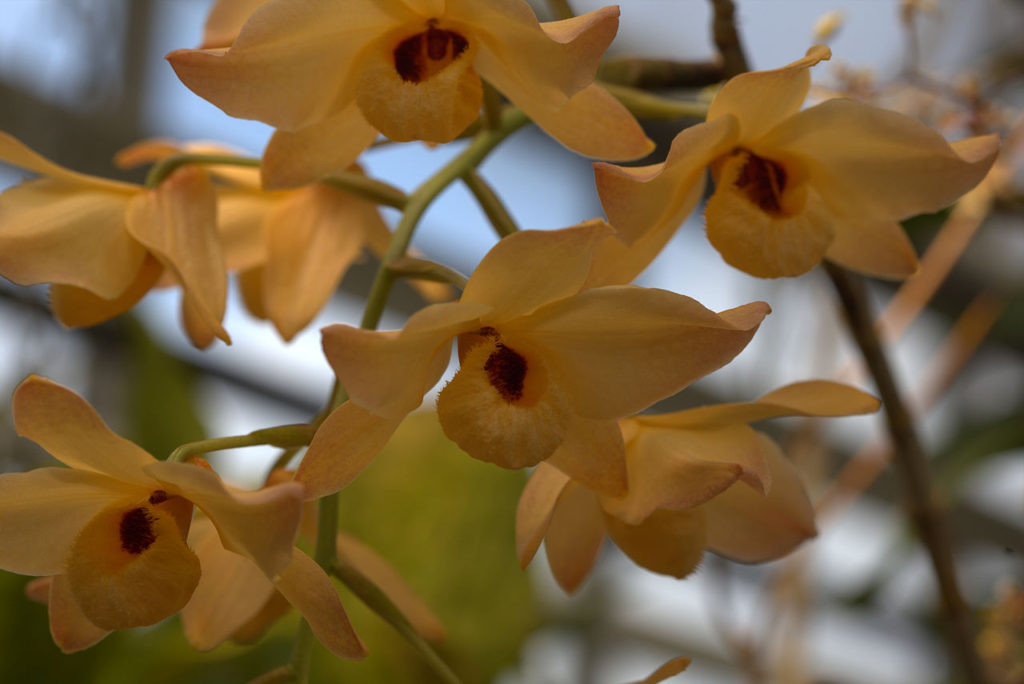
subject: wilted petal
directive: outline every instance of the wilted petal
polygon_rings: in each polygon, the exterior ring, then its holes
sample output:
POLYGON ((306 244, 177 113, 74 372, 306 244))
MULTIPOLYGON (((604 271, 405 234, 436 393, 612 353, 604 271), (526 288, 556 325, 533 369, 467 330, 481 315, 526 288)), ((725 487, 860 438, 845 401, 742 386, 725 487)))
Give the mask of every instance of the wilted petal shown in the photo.
POLYGON ((179 494, 201 508, 215 525, 225 548, 252 559, 268 577, 273 577, 288 562, 296 535, 304 492, 303 486, 298 483, 286 483, 254 491, 228 491, 216 474, 199 466, 183 463, 160 461, 151 464, 144 469, 146 473, 162 484, 170 492, 179 494))
POLYGON ((612 420, 597 420, 574 417, 571 421, 563 441, 547 461, 551 465, 568 474, 576 481, 602 494, 617 495, 625 493, 627 485, 626 454, 620 429, 617 422, 612 420))
POLYGON ((602 206, 610 222, 625 243, 632 245, 642 238, 650 244, 642 250, 648 255, 648 262, 653 259, 678 227, 693 210, 701 196, 694 188, 703 187, 707 165, 716 157, 728 151, 736 141, 738 128, 734 117, 722 118, 686 128, 675 137, 665 162, 641 167, 623 167, 602 163, 594 164, 595 179, 602 206))
POLYGON ((284 189, 302 186, 347 169, 378 136, 377 130, 366 119, 357 104, 353 103, 331 116, 294 131, 276 130, 263 153, 261 171, 264 187, 269 190, 284 189))
POLYGON ((587 278, 591 263, 591 253, 596 243, 613 234, 613 229, 601 220, 593 220, 568 228, 552 231, 527 230, 518 232, 503 239, 488 252, 474 271, 463 292, 461 301, 485 304, 494 308, 494 314, 488 317, 488 322, 494 326, 503 321, 530 313, 542 305, 564 298, 579 292, 587 278), (517 283, 516 287, 509 287, 509 283, 517 283))
POLYGON ((66 654, 74 653, 88 648, 97 643, 110 633, 110 631, 96 626, 85 616, 78 605, 65 575, 57 575, 49 578, 49 589, 47 601, 50 631, 55 644, 66 654))
POLYGON ((175 275, 195 311, 217 336, 226 342, 231 341, 221 325, 225 310, 227 288, 225 264, 217 230, 215 192, 208 174, 201 168, 191 166, 178 169, 155 189, 138 195, 130 204, 127 215, 128 231, 159 258, 175 275))
POLYGON ((492 307, 482 304, 460 302, 432 305, 414 314, 401 331, 380 332, 368 331, 343 325, 333 325, 322 329, 324 351, 339 380, 353 401, 379 415, 394 418, 402 417, 421 403, 423 394, 435 384, 447 366, 452 338, 479 326, 479 317, 490 311, 492 307))
POLYGON ((304 484, 306 499, 317 499, 337 492, 354 480, 384 446, 404 417, 381 418, 349 400, 330 413, 317 431, 296 472, 295 480, 304 484))
POLYGON ((706 514, 707 548, 739 562, 760 562, 780 557, 805 540, 816 535, 813 510, 797 470, 785 457, 777 445, 765 435, 760 436, 772 478, 772 486, 766 495, 743 483, 738 483, 702 506, 706 514))
POLYGON ((367 224, 382 222, 376 207, 353 196, 323 184, 316 184, 290 193, 276 204, 267 215, 268 253, 263 269, 263 301, 266 313, 286 342, 306 326, 324 306, 337 287, 347 269, 361 253, 367 224))
POLYGON ((634 683, 637 684, 658 684, 666 679, 682 672, 690 665, 691 659, 684 657, 677 657, 668 661, 659 667, 646 678, 634 683))
POLYGON ((224 549, 211 522, 207 518, 199 517, 192 525, 189 540, 200 562, 202 574, 190 601, 180 612, 185 637, 192 647, 202 651, 212 649, 227 639, 256 615, 275 591, 273 584, 253 562, 243 556, 224 549))
POLYGON ((135 279, 122 294, 113 299, 104 299, 87 290, 69 285, 53 284, 50 289, 50 303, 54 316, 64 325, 70 327, 92 326, 115 317, 131 309, 156 283, 163 272, 163 266, 153 257, 148 254, 135 279))
POLYGON ((136 499, 146 495, 145 490, 95 472, 54 467, 37 469, 23 473, 12 473, 0 475, 0 544, 0 568, 16 573, 30 575, 54 575, 63 573, 69 550, 82 528, 102 510, 117 501, 136 499))
POLYGON ((523 569, 530 563, 546 533, 557 504, 563 491, 570 482, 570 478, 560 470, 546 463, 540 463, 532 473, 519 499, 517 507, 515 529, 517 556, 523 569))
POLYGON ((693 572, 703 556, 705 545, 705 516, 702 507, 676 511, 660 510, 653 513, 638 525, 630 525, 611 515, 605 514, 604 518, 608 534, 624 553, 640 566, 655 572, 681 578, 693 572))
POLYGON ((39 179, 25 182, 0 193, 0 273, 19 284, 60 283, 86 289, 102 297, 115 298, 122 294, 135 277, 146 255, 143 247, 126 232, 125 211, 131 195, 121 191, 78 184, 72 185, 61 180, 39 179))
POLYGON ((149 505, 123 501, 109 506, 89 520, 76 537, 68 555, 66 576, 77 603, 90 622, 103 629, 123 629, 153 624, 179 611, 188 601, 199 580, 200 572, 199 561, 185 543, 174 515, 162 507, 149 505))
POLYGON ((593 567, 605 536, 605 527, 596 495, 589 489, 571 482, 563 490, 549 523, 545 541, 545 550, 553 575, 560 586, 570 594, 576 590, 593 567))
POLYGON ((349 659, 360 659, 366 656, 365 648, 352 628, 334 585, 320 566, 300 550, 293 548, 291 561, 274 581, 275 586, 288 601, 303 615, 317 639, 335 655, 349 659))
POLYGON ((273 2, 261 6, 245 24, 230 50, 176 50, 166 57, 185 86, 234 117, 259 120, 287 130, 295 130, 328 117, 352 101, 354 75, 348 67, 369 42, 400 20, 408 20, 415 17, 397 1, 352 0, 343 4, 328 0, 314 0, 300 4, 273 2))
MULTIPOLYGON (((102 473, 123 482, 151 486, 153 481, 142 473, 141 468, 156 461, 152 456, 133 443, 113 433, 89 404, 78 395, 66 388, 39 376, 32 375, 22 382, 15 391, 12 401, 15 427, 18 434, 33 440, 59 460, 72 468, 102 473)), ((43 572, 35 574, 55 574, 43 572)))
POLYGON ((999 148, 998 136, 991 135, 965 140, 953 148, 937 131, 908 116, 848 99, 832 99, 793 115, 759 142, 758 149, 781 151, 800 158, 808 167, 809 180, 827 202, 853 214, 899 219, 944 208, 979 182, 991 167, 999 148))
POLYGON ((663 290, 616 286, 596 289, 547 305, 529 316, 509 323, 505 329, 520 331, 544 349, 543 358, 552 377, 578 415, 591 418, 617 418, 635 413, 731 360, 745 346, 770 308, 760 301, 716 315, 692 299, 663 290))
POLYGON ((445 628, 433 612, 412 589, 390 563, 372 549, 351 535, 340 533, 336 538, 339 561, 350 565, 372 581, 394 604, 421 636, 431 641, 439 641, 445 638, 445 628))
POLYGON ((739 75, 729 80, 718 92, 712 102, 707 117, 707 121, 730 115, 736 118, 739 124, 740 135, 745 142, 755 140, 798 111, 807 95, 810 85, 809 69, 821 61, 831 59, 831 52, 827 46, 817 45, 809 49, 805 57, 779 69, 751 72, 739 75))

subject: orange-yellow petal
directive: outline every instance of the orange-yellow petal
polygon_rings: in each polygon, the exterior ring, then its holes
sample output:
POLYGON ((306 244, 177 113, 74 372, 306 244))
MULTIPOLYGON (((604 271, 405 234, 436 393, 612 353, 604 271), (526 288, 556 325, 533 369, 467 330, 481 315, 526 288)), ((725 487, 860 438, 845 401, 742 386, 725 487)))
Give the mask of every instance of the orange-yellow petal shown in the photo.
POLYGON ((390 563, 368 546, 351 535, 339 533, 336 540, 339 561, 350 565, 372 581, 394 604, 421 636, 431 641, 439 641, 445 638, 445 630, 443 625, 433 612, 412 589, 390 563))
POLYGON ((567 592, 573 593, 589 573, 595 563, 605 537, 605 526, 596 495, 590 490, 575 483, 571 483, 564 488, 549 522, 545 542, 546 555, 553 574, 558 584, 567 592))
POLYGON ((204 26, 201 48, 213 48, 230 46, 251 14, 268 0, 217 0, 211 8, 204 26))
POLYGON ((37 469, 23 473, 11 473, 0 475, 0 544, 0 568, 25 575, 53 575, 62 573, 69 550, 80 531, 88 521, 114 502, 146 496, 146 490, 96 472, 55 467, 37 469))
POLYGON ((461 133, 478 117, 482 101, 482 84, 472 64, 477 52, 477 42, 462 35, 460 27, 442 23, 439 27, 423 26, 420 32, 412 33, 407 25, 383 36, 360 55, 354 68, 359 72, 354 97, 367 122, 393 141, 423 140, 438 143, 449 142, 461 133))
POLYGON ((729 150, 737 139, 738 127, 734 117, 721 118, 682 130, 674 139, 665 162, 643 167, 623 167, 602 163, 594 164, 595 181, 603 208, 618 237, 629 246, 628 250, 621 248, 601 257, 601 268, 613 272, 601 279, 601 284, 628 282, 647 266, 661 250, 678 227, 693 210, 702 194, 706 176, 705 168, 713 159, 729 150))
POLYGON ((659 508, 678 510, 700 505, 727 489, 743 476, 762 487, 767 486, 768 471, 763 459, 759 442, 753 430, 743 424, 715 430, 671 430, 641 429, 637 437, 630 442, 628 454, 629 492, 624 498, 604 497, 601 502, 605 510, 629 524, 637 525, 659 508))
POLYGON ((625 493, 627 485, 626 454, 620 429, 615 420, 597 420, 573 417, 570 422, 563 441, 546 461, 570 476, 576 481, 602 494, 617 495, 625 493))
POLYGON ((524 568, 530 563, 546 533, 557 504, 564 490, 571 480, 567 475, 557 468, 545 462, 538 465, 531 475, 518 501, 515 526, 516 551, 520 564, 524 568))
POLYGON ((277 199, 273 195, 242 190, 220 189, 217 195, 217 225, 224 256, 226 270, 230 272, 245 271, 263 263, 267 256, 267 240, 264 218, 277 199))
POLYGON ((14 422, 17 433, 36 442, 59 460, 72 468, 102 473, 122 482, 139 484, 144 487, 152 485, 152 480, 142 473, 142 467, 155 462, 152 456, 133 443, 113 433, 96 412, 84 399, 68 389, 42 377, 32 375, 20 384, 13 395, 14 422))
POLYGON ((66 576, 56 575, 47 579, 49 588, 47 600, 50 631, 55 644, 66 654, 74 653, 88 648, 97 643, 109 634, 110 630, 97 627, 82 612, 72 592, 66 576))
POLYGON ((192 526, 188 540, 199 559, 202 573, 191 599, 180 613, 186 639, 193 648, 203 651, 212 649, 227 639, 256 615, 275 591, 273 584, 253 562, 243 556, 224 549, 211 522, 206 517, 198 517, 192 526))
POLYGON ((666 291, 625 286, 613 286, 584 291, 579 295, 549 304, 529 316, 511 322, 504 328, 522 334, 543 349, 543 359, 552 378, 576 413, 587 418, 617 418, 636 413, 731 360, 745 346, 770 308, 760 301, 716 315, 692 299, 666 291))
POLYGON ((347 401, 329 414, 317 431, 296 472, 295 480, 305 486, 306 499, 315 499, 332 494, 344 488, 355 479, 383 447, 404 417, 384 418, 370 412, 352 401, 347 401))
POLYGON ((225 264, 217 230, 215 192, 208 174, 199 167, 189 166, 176 170, 156 188, 139 195, 129 205, 127 223, 130 234, 153 252, 176 277, 195 312, 218 337, 226 342, 231 341, 221 325, 225 310, 227 287, 225 264))
POLYGON ((614 232, 604 221, 592 220, 572 227, 553 231, 525 230, 504 238, 487 253, 470 278, 460 301, 487 304, 495 310, 487 319, 489 324, 496 325, 503 321, 530 313, 543 305, 578 293, 589 275, 593 246, 614 232), (508 287, 513 281, 517 286, 508 287))
POLYGON ((356 56, 373 40, 398 22, 415 20, 415 15, 396 0, 373 2, 369 0, 352 0, 343 4, 326 0, 299 3, 266 3, 250 16, 230 49, 176 50, 166 57, 185 86, 234 117, 260 120, 279 128, 293 131, 329 117, 350 103, 354 95, 354 64, 356 56))
POLYGON ((29 170, 69 186, 77 186, 84 190, 97 190, 116 193, 123 195, 130 195, 140 190, 139 186, 80 173, 68 169, 45 158, 7 133, 0 132, 0 161, 29 170))
POLYGON ((252 559, 268 577, 273 577, 290 560, 291 548, 296 536, 305 488, 299 483, 289 482, 255 491, 228 490, 214 472, 195 465, 175 462, 159 461, 146 466, 145 472, 162 485, 166 491, 184 497, 203 510, 215 525, 225 548, 252 559))
POLYGON ((148 254, 135 279, 122 294, 113 299, 104 299, 87 290, 69 285, 53 284, 50 289, 50 305, 55 317, 64 325, 70 327, 92 326, 110 319, 131 309, 156 283, 163 272, 163 266, 153 257, 148 254))
POLYGON ((297 548, 293 548, 291 561, 274 580, 275 587, 305 618, 317 639, 329 650, 337 656, 348 659, 360 659, 366 656, 365 647, 354 632, 332 581, 318 564, 297 548))
POLYGON ((761 562, 785 555, 803 541, 816 535, 814 512, 796 468, 789 462, 775 443, 764 435, 760 435, 765 456, 771 472, 772 485, 768 493, 764 495, 741 481, 701 507, 706 514, 707 546, 712 551, 741 562, 761 562))
POLYGON ((199 561, 186 544, 174 516, 159 506, 148 505, 145 501, 141 504, 123 501, 109 506, 89 520, 79 533, 68 554, 66 576, 72 592, 83 614, 97 627, 112 630, 151 625, 179 611, 188 601, 198 582, 200 574, 199 561))
POLYGON ((737 120, 741 139, 745 142, 755 140, 798 111, 804 100, 810 87, 809 69, 821 61, 831 59, 831 52, 827 46, 815 45, 807 51, 806 56, 782 68, 741 74, 731 79, 720 89, 711 103, 707 117, 708 121, 731 115, 737 120))
POLYGON ((651 571, 680 578, 684 577, 695 570, 703 556, 705 541, 704 510, 700 507, 681 510, 657 510, 638 525, 630 525, 611 515, 605 514, 604 518, 609 535, 619 548, 637 564, 651 571))
POLYGON ((918 262, 915 250, 901 225, 894 220, 858 214, 841 214, 837 213, 837 229, 825 254, 827 259, 851 270, 882 278, 901 279, 914 275, 918 268, 918 262))
POLYGON ((879 400, 871 395, 848 385, 829 381, 814 380, 790 384, 766 394, 754 402, 718 404, 664 414, 639 416, 636 420, 646 426, 668 428, 713 428, 783 416, 842 416, 875 412, 880 404, 879 400))
POLYGON ((341 384, 345 387, 352 401, 381 416, 396 418, 402 417, 421 403, 423 394, 435 384, 447 366, 453 337, 480 326, 479 318, 492 308, 483 304, 459 302, 433 305, 413 314, 402 331, 373 332, 342 325, 332 325, 323 329, 323 343, 324 351, 341 384))
POLYGON ((64 284, 86 289, 104 298, 116 298, 129 287, 145 257, 145 249, 126 232, 125 209, 132 195, 122 191, 80 184, 71 184, 62 180, 38 179, 23 183, 0 193, 0 274, 22 285, 47 282, 64 284))
POLYGON ((562 106, 567 99, 592 83, 600 59, 614 37, 618 27, 619 7, 606 7, 563 21, 539 23, 528 4, 519 0, 497 3, 480 2, 472 0, 448 0, 447 11, 452 18, 472 25, 481 45, 476 65, 481 75, 517 105, 524 99, 542 102, 549 108, 562 106))
POLYGON ((939 211, 981 181, 993 163, 999 148, 998 136, 991 135, 968 139, 952 147, 936 130, 908 116, 848 99, 832 99, 793 115, 773 130, 759 143, 757 149, 778 150, 800 158, 808 167, 808 178, 827 203, 841 208, 850 214, 882 217, 897 220, 921 213, 939 211))
POLYGON ((268 190, 293 188, 317 181, 332 174, 346 170, 378 136, 378 131, 367 120, 357 105, 353 103, 329 117, 292 131, 278 129, 272 136, 264 152, 261 165, 263 185, 268 190))
POLYGON ((267 258, 263 267, 264 304, 266 313, 284 339, 289 340, 309 323, 324 306, 337 287, 347 269, 360 256, 368 224, 377 224, 386 231, 376 206, 327 185, 317 184, 291 192, 274 205, 266 217, 268 245, 267 258))

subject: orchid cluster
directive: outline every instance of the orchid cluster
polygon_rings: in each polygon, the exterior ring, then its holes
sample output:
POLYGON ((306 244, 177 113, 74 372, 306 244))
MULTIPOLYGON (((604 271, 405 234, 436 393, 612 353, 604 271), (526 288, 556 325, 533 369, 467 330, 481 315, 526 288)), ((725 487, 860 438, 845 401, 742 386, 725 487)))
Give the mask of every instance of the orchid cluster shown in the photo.
MULTIPOLYGON (((740 355, 772 308, 759 300, 716 313, 684 294, 632 284, 714 185, 704 211, 708 239, 729 265, 758 278, 797 277, 822 263, 892 280, 913 275, 918 259, 899 221, 949 206, 984 178, 1000 147, 993 134, 950 142, 918 120, 850 99, 831 98, 806 107, 812 69, 832 54, 819 44, 785 67, 737 74, 717 89, 701 123, 681 129, 659 163, 622 166, 655 150, 636 117, 645 112, 633 93, 606 88, 594 75, 617 30, 620 8, 608 7, 559 21, 540 22, 525 0, 218 0, 210 11, 201 48, 175 50, 166 58, 185 86, 233 117, 263 121, 276 129, 259 160, 222 145, 146 139, 115 154, 118 166, 152 165, 145 185, 80 174, 46 159, 8 134, 0 134, 0 159, 34 176, 0 194, 0 275, 20 285, 48 284, 53 317, 69 328, 92 326, 129 312, 154 287, 179 289, 183 330, 197 348, 232 342, 224 321, 231 275, 247 308, 289 341, 314 320, 365 248, 380 261, 360 325, 338 322, 322 329, 323 354, 337 381, 323 411, 305 424, 269 427, 246 436, 187 444, 161 459, 112 432, 84 398, 34 374, 13 393, 14 427, 66 465, 0 475, 0 568, 32 577, 27 594, 47 604, 53 641, 66 653, 85 649, 115 630, 151 625, 179 613, 188 643, 204 651, 228 640, 251 642, 293 606, 315 638, 339 658, 359 659, 369 650, 351 624, 330 576, 374 588, 358 594, 424 650, 445 631, 439 621, 380 555, 338 528, 336 502, 443 376, 455 351, 458 369, 435 400, 440 428, 467 456, 508 470, 525 482, 515 517, 504 531, 524 568, 543 546, 555 581, 570 594, 585 582, 607 537, 643 569, 682 579, 694 571, 707 551, 747 564, 780 558, 816 535, 814 510, 800 473, 775 440, 750 424, 778 416, 836 417, 875 412, 881 402, 855 387, 824 380, 797 381, 759 398, 666 413, 650 408, 740 355), (557 230, 519 230, 475 169, 488 153, 529 122, 593 164, 604 216, 557 230), (491 215, 500 238, 467 278, 409 248, 421 215, 442 190, 462 179, 491 215), (380 142, 443 144, 468 139, 463 152, 409 196, 358 166, 363 151, 380 142), (257 491, 240 490, 221 480, 201 454, 256 443, 289 449, 257 491), (393 284, 406 277, 428 303, 395 331, 376 330, 393 284), (403 212, 393 230, 381 215, 381 205, 403 212)), ((644 681, 657 682, 685 669, 685 657, 668 663, 644 681)), ((307 677, 308 667, 293 661, 277 681, 307 677)))

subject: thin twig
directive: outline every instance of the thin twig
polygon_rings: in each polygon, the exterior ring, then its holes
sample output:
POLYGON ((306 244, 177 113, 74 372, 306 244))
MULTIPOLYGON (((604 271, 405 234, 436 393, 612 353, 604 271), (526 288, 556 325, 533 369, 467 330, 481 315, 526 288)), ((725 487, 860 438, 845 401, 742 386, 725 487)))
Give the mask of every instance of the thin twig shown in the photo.
POLYGON ((750 70, 737 29, 735 18, 735 7, 732 0, 711 0, 713 8, 712 34, 714 41, 722 60, 723 77, 727 79, 750 70))
POLYGON ((973 644, 973 632, 970 614, 957 585, 953 553, 945 525, 932 493, 927 462, 912 419, 898 390, 887 359, 875 330, 863 282, 840 267, 827 262, 825 266, 840 299, 849 325, 883 400, 890 436, 894 449, 894 460, 902 474, 903 484, 907 499, 908 513, 929 553, 936 575, 948 625, 947 636, 952 650, 968 683, 983 682, 983 671, 973 644))

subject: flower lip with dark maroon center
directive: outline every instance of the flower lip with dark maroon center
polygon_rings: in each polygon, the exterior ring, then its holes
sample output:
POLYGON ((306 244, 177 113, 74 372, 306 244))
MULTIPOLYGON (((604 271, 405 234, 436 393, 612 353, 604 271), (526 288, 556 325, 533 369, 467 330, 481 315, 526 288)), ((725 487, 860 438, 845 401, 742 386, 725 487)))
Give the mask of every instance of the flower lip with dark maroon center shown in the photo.
POLYGON ((427 80, 444 69, 461 55, 469 46, 468 40, 460 34, 449 30, 436 28, 432 20, 427 30, 404 39, 394 49, 394 62, 396 70, 403 81, 416 84, 427 80))
POLYGON ((783 213, 781 201, 783 193, 786 187, 787 175, 783 166, 771 160, 760 157, 748 151, 743 151, 748 156, 734 182, 735 187, 741 190, 751 202, 767 213, 775 215, 783 213))
POLYGON ((499 342, 484 364, 484 369, 488 376, 489 382, 509 404, 519 400, 523 397, 524 382, 528 366, 526 359, 515 351, 499 342))
POLYGON ((124 514, 121 521, 119 530, 121 542, 121 548, 125 551, 137 556, 150 547, 156 540, 156 536, 152 528, 152 523, 156 521, 143 506, 131 510, 124 514))

